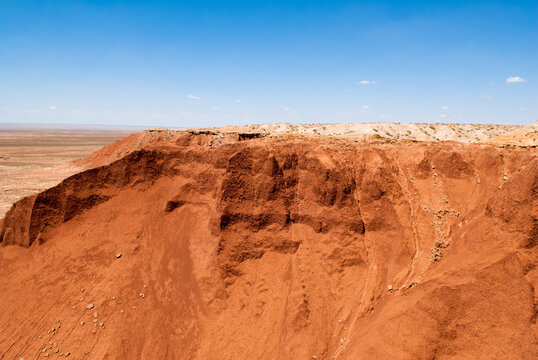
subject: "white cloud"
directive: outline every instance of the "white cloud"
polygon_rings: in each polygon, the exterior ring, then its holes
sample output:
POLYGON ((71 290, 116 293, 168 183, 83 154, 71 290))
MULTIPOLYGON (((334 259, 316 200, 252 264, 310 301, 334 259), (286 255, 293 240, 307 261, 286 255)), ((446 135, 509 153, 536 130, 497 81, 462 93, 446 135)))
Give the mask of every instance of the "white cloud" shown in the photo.
POLYGON ((487 94, 483 95, 481 95, 481 98, 484 99, 488 98, 492 98, 494 96, 487 94))
POLYGON ((201 97, 191 94, 190 93, 187 97, 188 99, 195 100, 199 100, 200 98, 201 97))
POLYGON ((440 116, 441 118, 445 118, 448 116, 445 114, 441 114, 440 116))
POLYGON ((214 110, 218 110, 221 108, 217 106, 213 106, 212 109, 214 110))
POLYGON ((525 111, 528 109, 526 107, 522 107, 518 109, 521 111, 525 111))
POLYGON ((446 106, 441 106, 441 110, 446 111, 448 110, 448 106, 444 105, 446 106))
POLYGON ((284 107, 283 110, 284 111, 287 113, 294 114, 298 113, 297 112, 297 111, 293 109, 288 107, 284 107))
POLYGON ((389 115, 382 114, 378 117, 383 118, 387 119, 392 117, 389 115))
POLYGON ((511 76, 506 79, 507 84, 508 83, 518 83, 525 82, 528 81, 524 79, 519 76, 511 76))
POLYGON ((355 82, 360 85, 364 85, 375 84, 376 82, 377 81, 366 80, 363 80, 355 82))
POLYGON ((236 103, 240 103, 241 101, 242 100, 239 99, 235 100, 236 103))
POLYGON ((48 107, 50 108, 48 109, 52 110, 56 110, 58 108, 56 106, 52 105, 48 107))
POLYGON ((370 106, 368 105, 363 105, 361 108, 360 112, 364 113, 370 110, 370 106))

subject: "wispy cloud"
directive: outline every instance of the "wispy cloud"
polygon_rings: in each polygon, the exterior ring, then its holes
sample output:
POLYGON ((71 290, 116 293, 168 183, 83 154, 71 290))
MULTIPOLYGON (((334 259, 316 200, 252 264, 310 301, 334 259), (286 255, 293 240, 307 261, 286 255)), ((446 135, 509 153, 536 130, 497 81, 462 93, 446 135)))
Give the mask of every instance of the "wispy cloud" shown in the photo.
POLYGON ((48 109, 52 110, 56 110, 58 108, 56 106, 52 105, 48 107, 50 108, 48 109))
POLYGON ((360 112, 364 113, 369 111, 371 107, 368 105, 363 105, 361 108, 360 112))
POLYGON ((448 106, 444 105, 446 106, 441 106, 441 110, 446 111, 448 110, 448 106))
POLYGON ((377 81, 366 80, 363 80, 355 82, 360 85, 366 85, 375 84, 376 82, 377 81))
POLYGON ((240 103, 241 101, 242 100, 239 99, 235 100, 236 103, 240 103))
POLYGON ((441 118, 445 118, 448 116, 445 114, 441 114, 440 116, 441 118))
POLYGON ((526 82, 527 80, 522 78, 519 76, 511 76, 506 79, 507 84, 508 83, 519 83, 526 82))
POLYGON ((221 108, 217 106, 213 106, 212 109, 213 110, 218 110, 221 108))
POLYGON ((391 118, 391 116, 389 115, 384 114, 380 114, 379 117, 385 119, 391 118))
POLYGON ((190 94, 186 97, 189 99, 194 100, 200 100, 200 97, 192 94, 190 94))
POLYGON ((293 109, 288 107, 284 107, 283 110, 284 111, 287 113, 294 114, 298 113, 297 112, 297 111, 293 109))
POLYGON ((491 98, 494 96, 487 94, 483 95, 481 95, 482 100, 483 99, 491 98))

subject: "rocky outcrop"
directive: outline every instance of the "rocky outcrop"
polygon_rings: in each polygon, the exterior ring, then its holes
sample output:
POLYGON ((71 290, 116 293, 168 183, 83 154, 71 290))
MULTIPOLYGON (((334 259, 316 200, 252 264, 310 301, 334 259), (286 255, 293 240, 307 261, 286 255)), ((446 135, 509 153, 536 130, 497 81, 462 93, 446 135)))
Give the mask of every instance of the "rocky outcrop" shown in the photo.
POLYGON ((447 143, 360 143, 327 138, 278 137, 193 131, 170 135, 159 133, 150 141, 114 161, 70 177, 57 186, 14 205, 2 223, 1 244, 31 247, 23 252, 4 245, 0 252, 6 254, 0 263, 0 285, 7 293, 0 301, 1 312, 13 312, 13 317, 0 316, 0 346, 7 358, 40 352, 53 318, 74 326, 55 330, 55 336, 74 355, 102 358, 129 358, 250 359, 254 358, 383 359, 390 357, 416 359, 452 357, 532 359, 536 353, 536 289, 537 185, 538 163, 535 148, 501 148, 491 145, 447 143), (92 323, 78 308, 89 301, 104 318, 104 327, 80 326, 81 322, 92 323), (22 300, 34 309, 33 314, 14 312, 22 300))

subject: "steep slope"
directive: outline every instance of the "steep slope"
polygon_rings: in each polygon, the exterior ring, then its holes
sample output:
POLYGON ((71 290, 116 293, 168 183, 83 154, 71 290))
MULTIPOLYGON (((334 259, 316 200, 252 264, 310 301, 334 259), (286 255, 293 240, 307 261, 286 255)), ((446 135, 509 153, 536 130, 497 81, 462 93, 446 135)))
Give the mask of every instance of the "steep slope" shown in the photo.
POLYGON ((327 138, 179 132, 169 137, 158 131, 154 138, 117 159, 68 178, 56 187, 16 203, 1 225, 0 274, 0 356, 7 359, 70 356, 77 359, 151 359, 158 358, 181 359, 533 359, 538 355, 536 241, 538 234, 538 161, 535 148, 449 143, 367 143, 327 138))

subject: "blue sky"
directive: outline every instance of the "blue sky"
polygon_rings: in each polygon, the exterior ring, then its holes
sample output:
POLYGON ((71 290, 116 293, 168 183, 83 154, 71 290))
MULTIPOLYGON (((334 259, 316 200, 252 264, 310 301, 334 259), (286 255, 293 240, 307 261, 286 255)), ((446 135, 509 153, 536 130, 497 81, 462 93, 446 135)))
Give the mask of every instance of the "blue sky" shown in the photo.
POLYGON ((148 1, 0 0, 0 122, 106 124, 181 127, 210 126, 272 122, 313 123, 348 122, 427 122, 528 124, 538 120, 538 1, 148 1))

